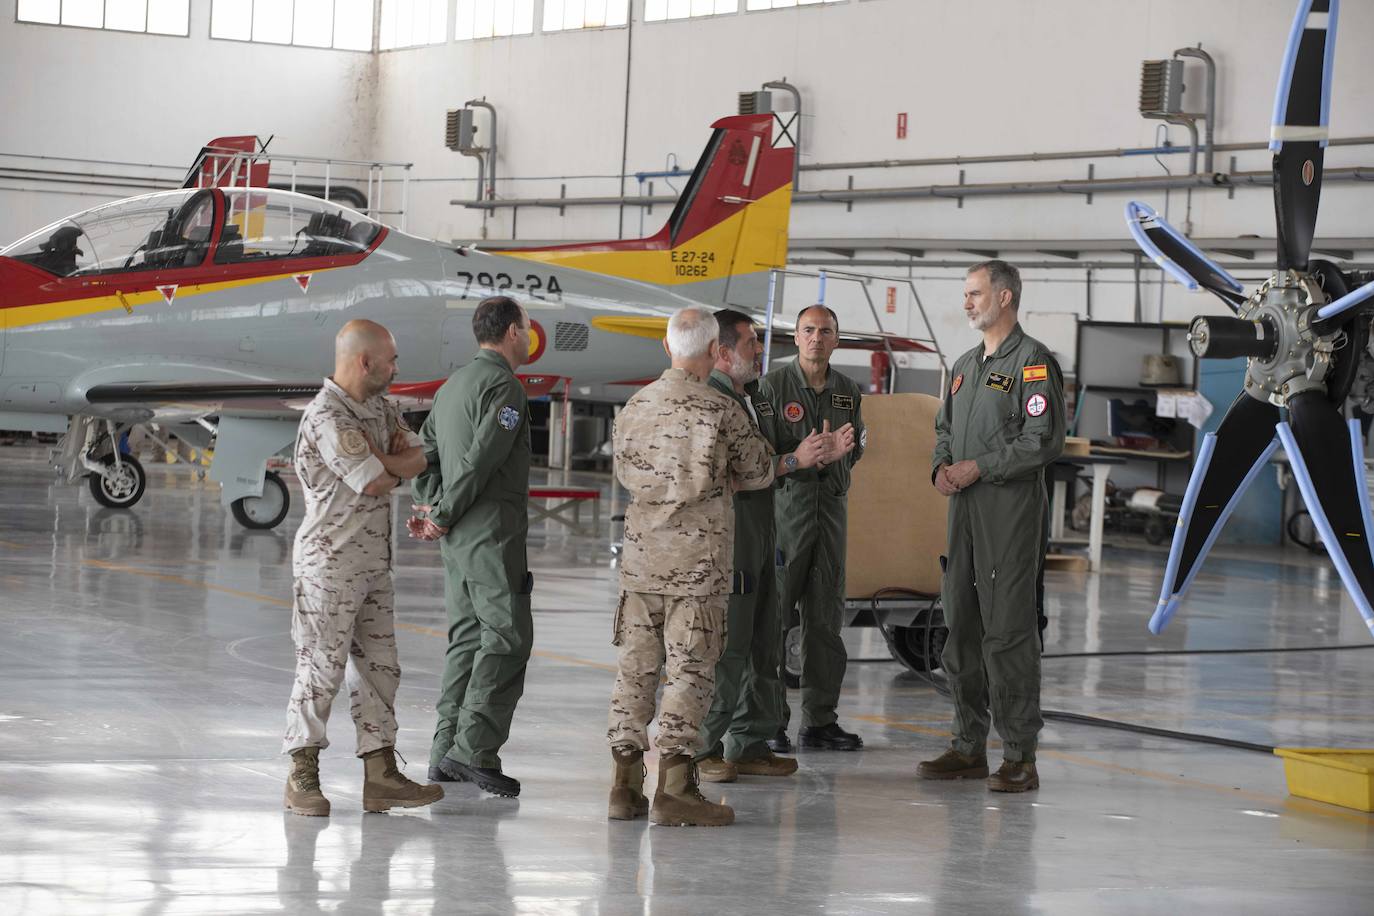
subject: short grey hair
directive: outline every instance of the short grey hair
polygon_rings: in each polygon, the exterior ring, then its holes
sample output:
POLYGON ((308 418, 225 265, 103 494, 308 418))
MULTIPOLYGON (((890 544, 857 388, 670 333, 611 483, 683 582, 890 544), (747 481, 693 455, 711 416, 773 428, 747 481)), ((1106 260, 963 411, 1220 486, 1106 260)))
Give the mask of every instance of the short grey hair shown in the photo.
POLYGON ((706 309, 698 306, 687 306, 677 311, 669 320, 667 332, 667 341, 670 353, 674 358, 689 359, 704 356, 708 353, 711 343, 719 340, 719 325, 714 315, 706 309))
POLYGON ((1008 262, 998 259, 992 259, 973 265, 966 273, 970 275, 980 270, 987 271, 990 283, 994 291, 1001 290, 1009 290, 1011 294, 1011 301, 1010 305, 1013 310, 1019 309, 1022 286, 1019 270, 1008 262))

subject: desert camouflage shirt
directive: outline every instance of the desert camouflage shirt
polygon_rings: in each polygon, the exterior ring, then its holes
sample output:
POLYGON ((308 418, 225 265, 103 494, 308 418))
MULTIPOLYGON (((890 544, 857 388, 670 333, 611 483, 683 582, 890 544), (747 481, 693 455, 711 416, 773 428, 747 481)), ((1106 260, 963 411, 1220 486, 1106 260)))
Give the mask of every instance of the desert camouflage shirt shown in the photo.
POLYGON ((298 577, 335 579, 342 585, 355 576, 371 576, 391 568, 391 496, 368 496, 361 491, 385 470, 368 445, 368 438, 385 451, 396 428, 405 428, 410 446, 420 445, 419 437, 404 426, 399 406, 380 395, 359 404, 328 377, 321 390, 304 411, 295 447, 295 468, 305 496, 305 515, 294 542, 293 573, 298 577))
POLYGON ((728 595, 731 586, 734 527, 733 489, 754 490, 769 486, 774 478, 773 453, 737 402, 681 369, 671 369, 631 398, 616 420, 614 434, 617 477, 632 497, 626 513, 620 586, 626 591, 685 596, 728 595))

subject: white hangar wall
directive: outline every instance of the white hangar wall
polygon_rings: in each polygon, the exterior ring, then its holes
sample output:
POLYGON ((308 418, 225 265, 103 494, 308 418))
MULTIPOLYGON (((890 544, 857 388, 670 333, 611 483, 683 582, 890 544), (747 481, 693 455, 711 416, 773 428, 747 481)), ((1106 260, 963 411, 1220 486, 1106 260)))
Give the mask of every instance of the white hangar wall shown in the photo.
MULTIPOLYGON (((1136 114, 1139 62, 1200 41, 1219 64, 1217 142, 1262 141, 1267 133, 1278 62, 1293 11, 1293 0, 1061 0, 1051 3, 970 0, 958 4, 871 0, 663 23, 643 23, 643 0, 634 0, 633 27, 460 42, 374 54, 210 40, 208 2, 194 3, 189 39, 15 24, 15 0, 0 0, 0 152, 183 166, 207 138, 230 133, 274 134, 278 152, 414 161, 408 229, 442 238, 591 239, 653 231, 667 212, 595 208, 501 210, 489 215, 448 203, 475 193, 476 162, 443 148, 443 112, 484 96, 500 109, 499 196, 601 195, 621 191, 622 155, 628 173, 692 166, 716 117, 733 113, 736 93, 784 76, 804 93, 804 163, 1155 146, 1159 124, 1136 114), (897 112, 910 115, 909 138, 895 138, 897 112)), ((792 220, 795 237, 1126 238, 1121 212, 1128 195, 1108 193, 1087 204, 1081 197, 1051 196, 925 200, 796 206, 792 220)), ((1349 2, 1342 8, 1331 121, 1334 136, 1374 135, 1374 111, 1362 89, 1374 82, 1374 59, 1360 51, 1361 37, 1374 34, 1374 8, 1349 2)), ((1273 233, 1271 195, 1265 190, 1141 195, 1199 237, 1273 233)), ((0 239, 8 241, 58 216, 99 201, 89 194, 18 192, 21 182, 0 181, 0 239)), ((913 272, 946 350, 959 351, 974 342, 958 311, 962 272, 917 266, 913 272)), ((957 183, 958 166, 802 173, 803 189, 866 187, 957 183)), ((1063 271, 1028 271, 1025 309, 1083 313, 1088 297, 1083 271, 1067 262, 1063 271)), ((1318 235, 1368 235, 1374 189, 1334 183, 1324 197, 1318 235)), ((1087 160, 968 165, 969 183, 1087 177, 1087 160)), ((1096 273, 1091 292, 1094 318, 1130 319, 1135 312, 1130 271, 1096 273)), ((1094 160, 1096 177, 1153 175, 1186 169, 1186 155, 1094 160)), ((872 326, 866 304, 851 284, 831 284, 831 300, 849 326, 872 326)), ((1169 287, 1163 296, 1163 316, 1174 320, 1213 308, 1208 297, 1169 287)), ((1330 148, 1327 165, 1374 165, 1374 148, 1330 148)), ((892 330, 919 332, 907 290, 900 288, 892 330)), ((788 313, 814 296, 814 284, 793 280, 786 289, 788 313)), ((1187 109, 1201 107, 1201 69, 1191 60, 1187 109)), ((1241 170, 1268 168, 1267 152, 1237 153, 1241 170)), ((1143 296, 1146 320, 1160 315, 1160 290, 1152 284, 1143 296)), ((1185 144, 1186 131, 1172 126, 1169 140, 1185 144)), ((1220 153, 1215 168, 1229 169, 1230 154, 1220 153)), ((1259 262, 1244 278, 1263 276, 1259 262)))

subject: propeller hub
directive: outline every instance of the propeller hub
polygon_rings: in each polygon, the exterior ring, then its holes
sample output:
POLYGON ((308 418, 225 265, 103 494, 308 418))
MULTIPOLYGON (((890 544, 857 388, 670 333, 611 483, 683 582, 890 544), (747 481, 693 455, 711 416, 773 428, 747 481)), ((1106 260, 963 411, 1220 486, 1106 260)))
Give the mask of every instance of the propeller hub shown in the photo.
POLYGON ((1266 349, 1261 350, 1250 331, 1251 352, 1232 352, 1223 348, 1216 355, 1249 357, 1245 391, 1252 396, 1284 407, 1291 397, 1310 391, 1326 392, 1325 381, 1331 369, 1335 335, 1322 336, 1316 333, 1312 326, 1317 306, 1325 299, 1309 276, 1291 271, 1282 271, 1272 276, 1241 311, 1236 325, 1259 326, 1264 328, 1266 349))

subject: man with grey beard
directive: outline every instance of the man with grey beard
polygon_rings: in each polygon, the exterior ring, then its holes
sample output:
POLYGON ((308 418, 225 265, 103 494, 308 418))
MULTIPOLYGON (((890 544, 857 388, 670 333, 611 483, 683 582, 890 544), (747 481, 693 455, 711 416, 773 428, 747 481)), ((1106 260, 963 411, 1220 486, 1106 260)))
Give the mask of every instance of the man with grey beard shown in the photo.
POLYGON ((1044 550, 1045 468, 1062 453, 1066 422, 1061 370, 1046 346, 1023 333, 1017 318, 1022 284, 1016 267, 994 259, 971 267, 965 280, 964 309, 971 327, 982 333, 983 341, 955 361, 951 386, 936 419, 937 440, 932 460, 932 479, 938 491, 949 498, 947 562, 941 596, 950 633, 941 657, 955 704, 951 747, 942 756, 918 765, 921 779, 987 778, 986 741, 991 720, 1003 741, 1003 765, 986 783, 993 792, 1022 792, 1040 787, 1034 759, 1043 722, 1040 711, 1040 649, 1037 622, 1036 581, 1044 550))
MULTIPOLYGON (((727 607, 727 642, 716 668, 716 692, 711 709, 702 727, 702 753, 696 758, 701 779, 712 782, 732 782, 743 775, 788 776, 797 770, 796 760, 774 755, 766 743, 781 725, 777 699, 783 690, 778 678, 782 651, 781 628, 775 582, 775 546, 773 488, 734 493, 735 529, 733 548, 734 588, 727 607)), ((772 411, 772 406, 757 397, 763 347, 750 316, 727 308, 714 314, 719 326, 719 352, 707 384, 741 404, 757 431, 760 411, 772 411)), ((778 478, 794 470, 812 467, 828 455, 835 434, 813 432, 791 453, 777 458, 775 472, 778 478)))

